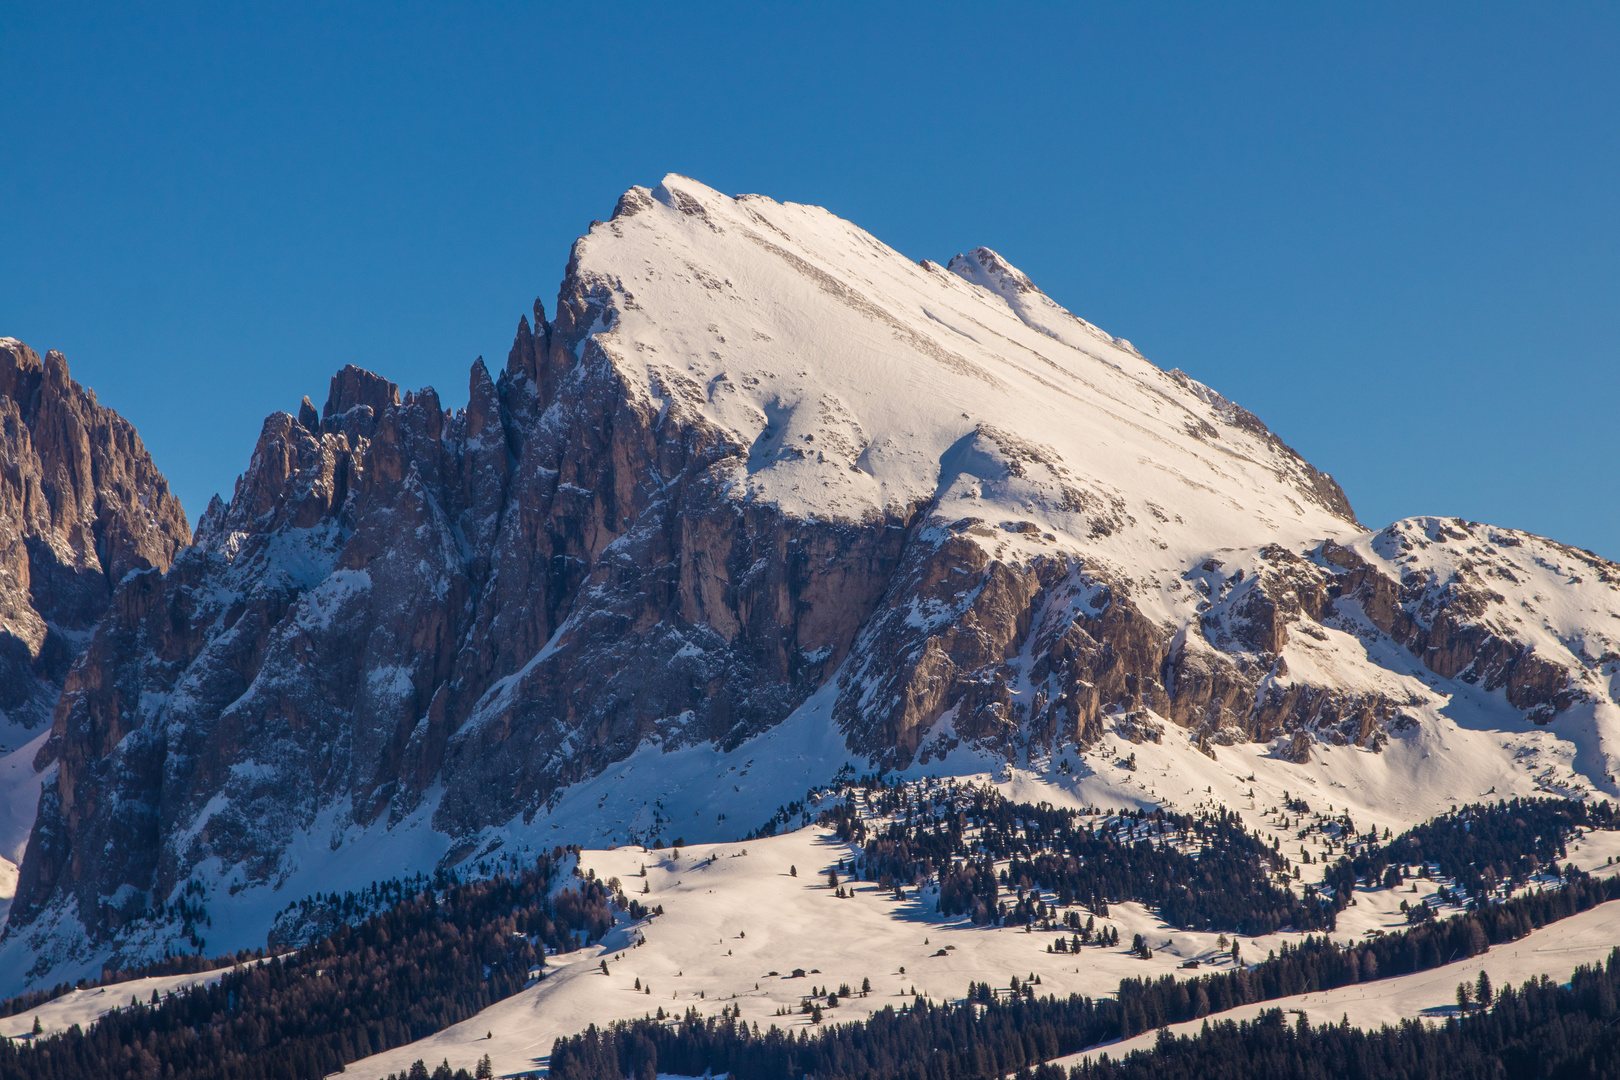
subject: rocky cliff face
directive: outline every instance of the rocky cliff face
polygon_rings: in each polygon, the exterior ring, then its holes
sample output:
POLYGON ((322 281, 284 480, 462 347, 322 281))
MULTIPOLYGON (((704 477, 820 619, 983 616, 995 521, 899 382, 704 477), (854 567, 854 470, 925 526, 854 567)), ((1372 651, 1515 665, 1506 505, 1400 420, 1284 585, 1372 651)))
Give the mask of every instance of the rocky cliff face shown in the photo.
POLYGON ((119 582, 131 571, 166 568, 191 537, 185 516, 132 426, 72 380, 61 353, 38 354, 15 339, 0 338, 0 541, 0 745, 8 749, 48 723, 69 668, 86 645, 119 582))
POLYGON ((1171 589, 1186 583, 1181 619, 1156 620, 1145 614, 1164 599, 1116 572, 1049 549, 1052 538, 1027 521, 992 525, 973 517, 946 524, 936 516, 915 533, 903 579, 857 643, 858 661, 842 671, 839 717, 863 753, 895 766, 949 752, 964 738, 992 746, 1012 761, 1071 744, 1083 748, 1112 732, 1134 741, 1172 721, 1206 755, 1225 744, 1280 741, 1279 753, 1297 762, 1308 760, 1313 742, 1378 750, 1422 713, 1449 705, 1439 679, 1483 688, 1538 726, 1576 708, 1596 727, 1598 746, 1578 772, 1600 789, 1613 790, 1615 771, 1616 675, 1620 670, 1620 568, 1591 554, 1520 532, 1451 519, 1412 519, 1344 544, 1270 545, 1193 565, 1171 589), (1403 648, 1409 662, 1396 664, 1367 654, 1387 643, 1403 648), (1512 600, 1497 589, 1505 582, 1518 587, 1512 600))
MULTIPOLYGON (((759 822, 725 819, 764 738, 786 720, 834 725, 852 760, 916 769, 961 752, 1038 767, 1113 738, 1183 743, 1196 755, 1261 743, 1280 761, 1310 763, 1315 746, 1383 747, 1436 730, 1476 687, 1528 728, 1578 712, 1594 732, 1574 770, 1538 772, 1537 783, 1606 783, 1615 708, 1615 567, 1522 534, 1427 519, 1365 534, 1340 490, 1241 407, 1063 310, 990 250, 918 265, 823 210, 716 192, 673 176, 655 190, 634 189, 575 246, 551 322, 537 302, 497 377, 476 362, 461 411, 351 366, 334 376, 325 405, 271 415, 229 503, 216 499, 173 566, 131 564, 82 660, 68 674, 46 755, 60 764, 44 793, 1 954, 42 978, 91 956, 198 946, 207 916, 237 929, 219 947, 261 942, 269 900, 293 899, 317 853, 387 852, 383 875, 411 861, 453 861, 533 832, 547 844, 582 826, 556 814, 569 785, 609 776, 634 753, 712 746, 722 762, 684 828, 733 835, 759 822)), ((627 807, 601 840, 658 835, 670 808, 630 784, 602 792, 627 807)), ((766 791, 772 809, 797 790, 766 791)))

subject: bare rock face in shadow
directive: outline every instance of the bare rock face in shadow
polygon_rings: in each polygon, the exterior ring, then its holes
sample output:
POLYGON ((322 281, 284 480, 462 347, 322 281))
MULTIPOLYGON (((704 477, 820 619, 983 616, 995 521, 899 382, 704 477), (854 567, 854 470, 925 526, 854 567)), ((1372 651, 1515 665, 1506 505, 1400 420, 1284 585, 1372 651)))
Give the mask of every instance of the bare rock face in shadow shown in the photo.
POLYGON ((43 357, 15 339, 0 338, 0 626, 0 708, 11 729, 38 730, 48 723, 67 674, 103 615, 116 586, 131 572, 166 568, 191 536, 184 513, 131 425, 71 379, 64 357, 54 350, 43 357))

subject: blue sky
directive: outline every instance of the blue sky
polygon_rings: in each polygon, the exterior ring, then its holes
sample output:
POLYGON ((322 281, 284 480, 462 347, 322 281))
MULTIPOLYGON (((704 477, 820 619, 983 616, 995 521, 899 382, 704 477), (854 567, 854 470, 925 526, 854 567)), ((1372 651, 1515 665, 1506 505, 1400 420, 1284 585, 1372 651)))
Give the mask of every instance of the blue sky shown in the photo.
POLYGON ((0 84, 0 333, 66 352, 76 377, 135 422, 193 518, 245 466, 264 414, 323 397, 330 372, 351 361, 460 405, 474 356, 503 360, 518 318, 538 295, 552 305, 571 241, 627 187, 681 171, 721 189, 826 205, 911 256, 942 259, 979 243, 996 248, 1070 309, 1242 402, 1343 485, 1369 527, 1409 514, 1443 513, 1528 529, 1620 559, 1620 344, 1620 8, 1611 5, 1375 4, 657 5, 0 5, 6 77, 0 84))

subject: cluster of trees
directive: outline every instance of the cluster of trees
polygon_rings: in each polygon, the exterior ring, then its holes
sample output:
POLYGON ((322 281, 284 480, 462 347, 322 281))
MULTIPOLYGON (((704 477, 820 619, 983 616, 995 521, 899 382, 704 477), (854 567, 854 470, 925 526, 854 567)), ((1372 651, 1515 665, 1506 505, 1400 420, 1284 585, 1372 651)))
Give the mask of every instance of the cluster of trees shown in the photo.
POLYGON ((1287 926, 1303 931, 1332 928, 1336 910, 1308 890, 1302 897, 1273 879, 1283 869, 1283 858, 1246 830, 1237 815, 1224 811, 1192 817, 1155 812, 1136 819, 1112 818, 1099 830, 1061 826, 1050 833, 1047 848, 1027 858, 1013 857, 1007 872, 1010 886, 1055 891, 1060 907, 1077 901, 1095 912, 1110 899, 1134 899, 1155 908, 1163 921, 1186 929, 1236 931, 1254 937, 1287 926))
MULTIPOLYGON (((1276 840, 1266 843, 1229 810, 1189 815, 1158 810, 1102 815, 1094 808, 1077 810, 1010 802, 990 788, 885 783, 871 778, 843 787, 843 800, 821 810, 820 821, 863 850, 848 872, 887 889, 936 881, 940 914, 969 916, 975 924, 1072 929, 1084 945, 1073 904, 1106 918, 1109 904, 1132 899, 1154 908, 1164 921, 1183 928, 1258 936, 1286 928, 1304 932, 1331 930, 1359 884, 1391 887, 1412 873, 1453 879, 1457 893, 1442 888, 1441 900, 1468 898, 1471 906, 1500 897, 1538 876, 1557 876, 1569 839, 1580 831, 1620 829, 1620 816, 1609 802, 1524 798, 1470 806, 1432 819, 1380 844, 1374 831, 1359 836, 1347 815, 1328 822, 1344 853, 1325 870, 1322 891, 1307 885, 1297 894, 1287 881, 1291 864, 1276 840)), ((1434 914, 1427 904, 1414 904, 1408 917, 1417 924, 1434 914)), ((1290 811, 1309 812, 1303 800, 1289 799, 1290 811)))
POLYGON ((1571 800, 1518 798, 1469 806, 1414 827, 1385 845, 1367 847, 1327 868, 1325 881, 1347 895, 1357 881, 1394 888, 1411 875, 1430 877, 1433 871, 1453 880, 1469 898, 1477 900, 1524 885, 1536 874, 1557 873, 1556 861, 1566 857, 1567 842, 1579 829, 1610 830, 1620 827, 1612 803, 1571 800))
POLYGON ((886 888, 936 878, 939 886, 938 912, 947 915, 967 914, 975 924, 1049 926, 1075 903, 1106 917, 1109 904, 1132 899, 1156 908, 1165 921, 1188 929, 1234 931, 1255 937, 1288 926, 1304 931, 1333 928, 1335 905, 1307 889, 1302 896, 1274 879, 1288 866, 1282 855, 1246 830, 1237 814, 1224 810, 1193 815, 1141 810, 1099 819, 1095 813, 1008 801, 991 789, 949 790, 917 800, 881 784, 857 794, 870 809, 864 813, 853 797, 823 811, 822 821, 864 849, 853 872, 886 888), (868 824, 873 812, 889 818, 885 824, 868 824), (1003 889, 1016 894, 1010 902, 1001 898, 1003 889), (1004 860, 1010 865, 998 873, 994 867, 1004 860), (1055 894, 1050 905, 1040 892, 1055 894))
POLYGON ((1009 996, 989 1001, 938 1006, 920 998, 899 1012, 889 1006, 865 1022, 802 1028, 794 1034, 773 1026, 765 1032, 729 1017, 703 1019, 692 1009, 676 1024, 647 1020, 618 1023, 558 1041, 553 1045, 549 1075, 554 1080, 652 1080, 659 1072, 693 1076, 729 1072, 733 1080, 793 1080, 806 1075, 828 1080, 846 1077, 988 1080, 1101 1040, 1107 1027, 1099 1015, 1115 1011, 1113 1001, 1072 998, 1065 1002, 1009 996))
MULTIPOLYGON (((374 882, 357 891, 317 893, 292 901, 277 915, 268 935, 267 945, 270 952, 279 953, 302 947, 331 933, 340 925, 356 923, 375 914, 386 911, 411 897, 427 892, 441 893, 462 883, 463 877, 454 869, 438 868, 431 875, 422 873, 374 882)), ((492 876, 486 866, 475 877, 492 876)), ((520 874, 523 867, 511 867, 520 874)))
POLYGON ((47 1002, 79 989, 149 977, 192 974, 248 962, 265 956, 265 949, 239 951, 209 958, 201 954, 173 954, 148 964, 125 968, 103 967, 99 980, 80 979, 76 984, 59 983, 48 989, 35 990, 0 1002, 0 1017, 7 1017, 30 1011, 47 1002))
MULTIPOLYGON (((454 869, 436 869, 432 875, 418 874, 374 882, 359 891, 313 895, 291 902, 279 913, 268 935, 267 947, 212 956, 200 951, 201 941, 192 941, 197 952, 172 952, 155 961, 124 967, 104 966, 98 979, 79 979, 75 984, 60 983, 47 990, 32 991, 0 1003, 0 1016, 9 1016, 32 1010, 42 1004, 73 991, 149 977, 181 975, 212 971, 298 948, 331 934, 340 924, 353 923, 427 891, 442 893, 461 884, 463 879, 454 869)), ((188 898, 204 894, 200 883, 192 881, 183 889, 181 903, 197 904, 188 898)), ((158 905, 154 917, 163 918, 173 905, 158 905)), ((491 876, 488 863, 479 863, 479 877, 491 876)))
POLYGON ((525 873, 419 892, 354 925, 339 925, 332 933, 293 954, 235 967, 218 981, 147 1002, 135 1001, 100 1020, 86 1033, 76 1026, 65 1033, 17 1044, 0 1040, 0 1075, 10 1080, 115 1080, 229 1078, 233 1080, 296 1080, 333 1073, 354 1060, 419 1039, 467 1018, 520 989, 544 962, 545 949, 570 950, 598 937, 613 924, 614 883, 586 878, 572 888, 552 890, 566 859, 560 849, 525 873))
MULTIPOLYGON (((1115 1061, 1104 1058, 1071 1069, 1066 1080, 1224 1080, 1262 1076, 1272 1080, 1482 1080, 1506 1077, 1576 1077, 1613 1080, 1620 1073, 1620 955, 1617 948, 1604 965, 1580 968, 1564 987, 1545 976, 1500 991, 1491 1007, 1433 1027, 1415 1019, 1375 1031, 1361 1031, 1343 1023, 1312 1026, 1302 1013, 1291 1026, 1279 1010, 1268 1011, 1252 1023, 1214 1022, 1193 1037, 1161 1035, 1152 1051, 1137 1052, 1115 1061)), ((1048 1065, 1019 1080, 1065 1080, 1060 1069, 1048 1065)))
POLYGON ((1158 979, 1127 979, 1120 984, 1121 1038, 1173 1023, 1193 1020, 1239 1006, 1422 971, 1486 952, 1490 946, 1513 941, 1545 925, 1620 897, 1620 877, 1571 879, 1563 888, 1522 895, 1499 905, 1483 907, 1446 920, 1438 920, 1353 945, 1339 945, 1325 935, 1277 950, 1256 965, 1179 982, 1166 974, 1158 979))
POLYGON ((1064 914, 1064 923, 1072 932, 1072 939, 1067 940, 1060 934, 1048 946, 1047 951, 1061 953, 1079 953, 1084 945, 1095 943, 1103 947, 1117 946, 1119 938, 1117 929, 1110 926, 1096 927, 1095 916, 1089 914, 1082 924, 1077 912, 1069 911, 1064 914))
MULTIPOLYGON (((907 1080, 991 1080, 1088 1047, 1245 1005, 1439 966, 1620 896, 1620 879, 1573 878, 1561 889, 1523 895, 1507 902, 1353 946, 1340 946, 1325 937, 1309 939, 1247 968, 1180 981, 1170 977, 1122 980, 1117 997, 1030 998, 1030 985, 1013 983, 1004 996, 977 984, 963 1002, 939 1005, 920 999, 899 1011, 888 1008, 865 1023, 789 1031, 745 1025, 730 1017, 702 1018, 692 1009, 678 1023, 649 1019, 618 1023, 556 1041, 551 1058, 551 1080, 648 1080, 660 1072, 694 1076, 729 1072, 733 1080, 789 1080, 809 1074, 827 1080, 880 1077, 907 1080)), ((1246 1060, 1245 1070, 1215 1069, 1213 1059, 1205 1061, 1207 1078, 1271 1075, 1262 1058, 1246 1060)), ((1061 1071, 1049 1067, 1034 1080, 1066 1080, 1061 1071)), ((1112 1080, 1112 1074, 1089 1073, 1069 1080, 1112 1080)), ((1133 1077, 1157 1077, 1149 1060, 1133 1077)), ((1331 1075, 1380 1076, 1374 1071, 1331 1075)))
POLYGON ((419 1059, 402 1072, 388 1074, 383 1080, 491 1080, 494 1074, 489 1055, 485 1054, 472 1073, 468 1073, 466 1069, 451 1069, 446 1060, 430 1072, 424 1060, 419 1059))

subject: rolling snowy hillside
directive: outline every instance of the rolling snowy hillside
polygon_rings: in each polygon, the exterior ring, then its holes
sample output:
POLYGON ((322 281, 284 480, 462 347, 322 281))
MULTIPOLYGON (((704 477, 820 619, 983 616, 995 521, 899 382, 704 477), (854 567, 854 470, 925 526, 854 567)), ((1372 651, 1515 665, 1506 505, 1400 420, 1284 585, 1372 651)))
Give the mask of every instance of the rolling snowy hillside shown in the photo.
MULTIPOLYGON (((1562 984, 1579 965, 1603 965, 1615 948, 1613 911, 1596 909, 1542 929, 1513 946, 1431 970, 1358 986, 1309 993, 1268 1001, 1262 1006, 1245 1006, 1220 1014, 1222 1020, 1251 1020, 1265 1010, 1280 1009, 1295 1015, 1304 1014, 1314 1023, 1343 1021, 1360 1028, 1396 1027, 1414 1018, 1436 1025, 1460 1014, 1454 992, 1459 981, 1473 985, 1483 970, 1496 986, 1515 985, 1544 975, 1562 984)), ((1095 1051, 1054 1059, 1061 1068, 1106 1052, 1116 1058, 1133 1051, 1151 1049, 1159 1035, 1155 1032, 1100 1046, 1095 1051)), ((1204 1021, 1170 1025, 1172 1035, 1195 1035, 1204 1021)))
MULTIPOLYGON (((1039 977, 1038 994, 1111 996, 1124 978, 1188 978, 1232 969, 1224 934, 1179 931, 1134 903, 1112 905, 1102 924, 1116 927, 1125 943, 1141 933, 1152 946, 1153 956, 1142 960, 1123 947, 1051 953, 1052 932, 1026 933, 1022 927, 987 927, 933 913, 935 894, 925 889, 900 902, 875 883, 848 883, 846 900, 827 884, 826 872, 860 851, 820 828, 742 843, 697 846, 680 855, 631 847, 584 852, 580 868, 623 882, 628 894, 665 912, 644 925, 629 922, 599 945, 562 958, 550 977, 455 1026, 426 1039, 348 1065, 343 1075, 372 1080, 403 1071, 417 1059, 471 1070, 488 1053, 499 1076, 542 1070, 555 1040, 613 1020, 638 1018, 660 1009, 674 1016, 727 1014, 762 1027, 810 1028, 813 1019, 799 1010, 811 992, 839 994, 838 1007, 824 1011, 824 1023, 848 1023, 921 995, 937 1001, 961 1000, 972 982, 997 986, 1039 977)), ((1457 981, 1486 967, 1500 984, 1545 972, 1563 977, 1578 964, 1604 959, 1613 947, 1618 905, 1612 903, 1544 928, 1525 939, 1462 963, 1349 989, 1266 1002, 1263 1007, 1308 1007, 1320 1021, 1357 1008, 1354 1022, 1372 1025, 1399 1019, 1399 1009, 1437 1007, 1442 1020, 1457 981)), ((1432 897, 1440 882, 1427 882, 1421 895, 1390 889, 1357 890, 1357 905, 1341 914, 1334 940, 1352 942, 1407 926, 1398 904, 1432 897)), ((1620 832, 1589 836, 1574 861, 1595 870, 1620 851, 1620 832)), ((1282 932, 1240 940, 1249 963, 1305 935, 1282 932)))

